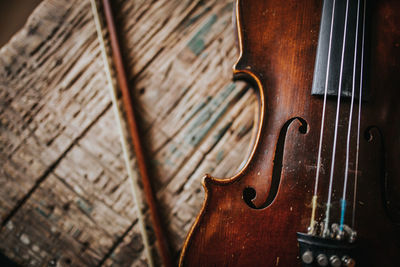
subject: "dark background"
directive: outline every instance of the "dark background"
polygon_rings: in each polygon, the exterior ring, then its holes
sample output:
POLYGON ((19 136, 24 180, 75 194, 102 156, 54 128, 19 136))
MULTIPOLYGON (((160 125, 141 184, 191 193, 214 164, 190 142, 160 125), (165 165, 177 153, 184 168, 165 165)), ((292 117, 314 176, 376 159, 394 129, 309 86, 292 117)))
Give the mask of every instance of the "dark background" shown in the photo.
POLYGON ((18 30, 22 28, 30 14, 31 14, 35 7, 37 7, 42 0, 0 0, 0 47, 1 47, 10 40, 10 39, 18 30))

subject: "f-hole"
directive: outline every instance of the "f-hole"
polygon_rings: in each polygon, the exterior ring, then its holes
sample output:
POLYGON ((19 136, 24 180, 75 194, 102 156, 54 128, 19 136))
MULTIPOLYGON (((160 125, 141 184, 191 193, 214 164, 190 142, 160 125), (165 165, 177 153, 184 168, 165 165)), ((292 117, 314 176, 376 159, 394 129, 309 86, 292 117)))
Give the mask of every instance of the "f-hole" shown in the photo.
POLYGON ((389 219, 395 224, 400 225, 400 210, 390 203, 394 203, 390 196, 389 192, 389 185, 391 181, 387 174, 385 156, 386 158, 386 150, 383 133, 377 126, 370 126, 365 130, 364 135, 365 140, 369 142, 377 142, 381 145, 380 150, 380 181, 379 179, 380 184, 381 196, 384 209, 389 219))
POLYGON ((243 199, 248 206, 254 209, 262 209, 266 207, 272 203, 276 196, 279 186, 281 179, 282 168, 282 164, 284 152, 285 142, 287 131, 289 127, 293 121, 298 120, 300 123, 298 130, 301 134, 307 133, 308 123, 302 118, 298 117, 294 117, 287 121, 283 126, 280 132, 276 147, 272 177, 270 191, 266 200, 263 204, 257 207, 253 202, 257 194, 255 189, 251 187, 246 187, 243 191, 243 199))

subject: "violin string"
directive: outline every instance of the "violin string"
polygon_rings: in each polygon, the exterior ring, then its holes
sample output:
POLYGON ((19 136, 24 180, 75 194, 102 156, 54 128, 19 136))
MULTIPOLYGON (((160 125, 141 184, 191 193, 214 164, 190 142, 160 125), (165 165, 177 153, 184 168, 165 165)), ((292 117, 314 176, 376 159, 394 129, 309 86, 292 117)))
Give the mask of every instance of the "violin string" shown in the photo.
POLYGON ((344 25, 344 34, 342 48, 340 71, 338 90, 338 94, 336 112, 334 136, 332 154, 331 163, 330 176, 329 185, 328 198, 326 208, 325 221, 324 225, 323 236, 326 237, 329 232, 328 228, 329 226, 330 213, 332 193, 333 181, 335 162, 336 149, 337 141, 338 126, 340 109, 341 96, 342 86, 342 82, 344 62, 345 49, 346 43, 348 18, 349 0, 347 0, 346 3, 345 24, 344 25))
POLYGON ((315 180, 314 193, 312 200, 312 209, 311 220, 309 230, 310 233, 314 232, 315 214, 316 214, 317 200, 318 186, 320 173, 321 161, 321 156, 323 139, 324 131, 325 117, 326 111, 327 95, 329 76, 330 67, 331 53, 332 41, 335 12, 335 6, 336 0, 333 0, 332 17, 331 16, 330 34, 329 39, 328 54, 326 74, 325 82, 324 95, 322 114, 321 123, 320 135, 317 162, 316 176, 315 180))
POLYGON ((354 50, 353 74, 352 81, 351 105, 350 105, 348 125, 346 147, 345 170, 344 184, 343 187, 343 193, 341 203, 342 203, 341 207, 340 228, 340 232, 343 232, 343 228, 346 206, 346 195, 348 179, 349 169, 349 163, 350 145, 351 129, 352 125, 353 111, 355 94, 356 78, 357 54, 358 42, 359 22, 360 0, 358 0, 357 9, 356 30, 354 50))
POLYGON ((360 82, 359 96, 358 111, 358 116, 357 135, 356 154, 355 169, 354 190, 353 199, 352 222, 352 227, 354 230, 355 226, 355 222, 356 202, 357 194, 358 172, 359 157, 360 137, 360 131, 362 102, 363 84, 363 80, 364 58, 365 30, 366 4, 366 0, 364 0, 363 17, 363 23, 362 42, 361 59, 360 82))

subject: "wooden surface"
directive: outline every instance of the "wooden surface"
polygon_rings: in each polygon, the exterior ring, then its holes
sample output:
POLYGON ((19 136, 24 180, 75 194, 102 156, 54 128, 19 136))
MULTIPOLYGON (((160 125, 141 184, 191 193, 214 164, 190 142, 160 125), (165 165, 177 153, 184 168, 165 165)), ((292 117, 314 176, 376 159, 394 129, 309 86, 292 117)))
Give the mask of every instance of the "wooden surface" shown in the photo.
MULTIPOLYGON (((19 264, 33 266, 54 265, 63 266, 146 266, 146 261, 137 222, 136 209, 130 190, 101 58, 89 1, 45 0, 31 16, 24 28, 0 50, 0 150, 0 241, 0 251, 19 264)), ((115 1, 119 29, 123 42, 123 51, 136 109, 140 115, 140 123, 148 156, 151 160, 151 172, 175 261, 182 246, 184 239, 200 208, 204 194, 199 181, 206 172, 218 177, 228 177, 236 173, 248 155, 256 103, 254 91, 243 83, 233 83, 231 67, 237 58, 237 51, 231 22, 232 2, 223 0, 197 1, 166 0, 154 1, 137 0, 133 1, 115 1)))

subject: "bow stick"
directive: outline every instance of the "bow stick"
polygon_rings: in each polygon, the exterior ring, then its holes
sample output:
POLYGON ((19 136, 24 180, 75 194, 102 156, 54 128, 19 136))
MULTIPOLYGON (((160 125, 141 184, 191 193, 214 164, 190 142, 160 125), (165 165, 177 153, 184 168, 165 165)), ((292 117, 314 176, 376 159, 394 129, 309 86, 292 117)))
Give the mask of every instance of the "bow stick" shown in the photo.
POLYGON ((96 0, 91 0, 92 9, 103 59, 111 96, 118 126, 126 166, 132 187, 132 194, 137 205, 138 215, 138 221, 143 238, 144 247, 147 255, 149 266, 154 266, 154 261, 151 253, 148 234, 146 230, 145 217, 142 210, 143 202, 140 197, 140 189, 137 184, 131 160, 130 161, 128 145, 129 139, 124 130, 123 125, 123 113, 118 104, 117 89, 114 82, 116 78, 117 84, 121 90, 123 105, 125 109, 129 133, 132 141, 143 188, 148 205, 155 235, 158 242, 158 248, 164 265, 167 267, 171 266, 171 260, 165 235, 161 225, 161 221, 158 212, 155 197, 151 185, 141 142, 136 121, 130 93, 116 31, 114 19, 109 0, 103 0, 103 5, 111 46, 113 63, 108 55, 103 34, 102 25, 99 14, 99 8, 96 0), (115 66, 116 77, 114 77, 111 65, 115 66))

